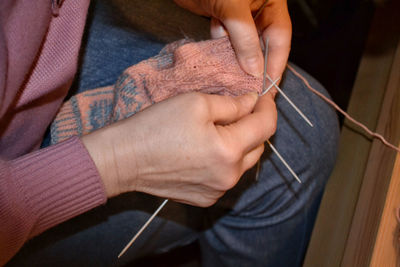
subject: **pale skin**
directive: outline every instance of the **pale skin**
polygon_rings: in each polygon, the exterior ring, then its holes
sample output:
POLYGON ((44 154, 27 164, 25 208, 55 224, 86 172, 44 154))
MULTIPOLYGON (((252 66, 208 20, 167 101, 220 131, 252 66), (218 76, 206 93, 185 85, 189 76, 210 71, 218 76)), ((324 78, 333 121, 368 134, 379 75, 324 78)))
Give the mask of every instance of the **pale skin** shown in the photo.
POLYGON ((211 37, 216 38, 228 35, 234 48, 241 66, 246 72, 255 76, 261 77, 263 72, 263 58, 259 39, 261 35, 263 41, 268 37, 269 41, 268 68, 268 73, 273 80, 281 76, 285 68, 288 58, 291 44, 292 26, 288 11, 286 0, 269 0, 262 12, 254 22, 253 17, 266 1, 264 0, 173 0, 179 5, 197 14, 211 17, 211 37))
MULTIPOLYGON (((126 192, 142 192, 183 203, 203 207, 211 206, 228 190, 236 184, 244 172, 254 166, 264 150, 264 142, 274 134, 276 127, 277 113, 274 101, 274 92, 270 92, 259 98, 256 93, 235 97, 190 93, 177 96, 156 104, 131 117, 82 137, 82 141, 97 167, 104 184, 107 196, 110 198, 126 192)), ((194 1, 175 1, 180 5, 196 13, 211 16, 213 21, 211 28, 212 36, 218 38, 228 33, 243 70, 258 76, 258 67, 262 73, 263 64, 260 44, 257 31, 263 36, 270 36, 269 75, 280 77, 286 63, 290 45, 290 30, 283 27, 279 15, 282 10, 287 10, 286 5, 283 1, 271 1, 264 10, 262 15, 254 22, 250 14, 262 5, 263 1, 192 0, 194 1), (274 34, 278 34, 283 41, 272 41, 274 34), (261 57, 260 66, 257 59, 251 57, 261 57), (284 37, 279 35, 280 30, 284 32, 284 37), (289 31, 289 40, 285 39, 289 31)))

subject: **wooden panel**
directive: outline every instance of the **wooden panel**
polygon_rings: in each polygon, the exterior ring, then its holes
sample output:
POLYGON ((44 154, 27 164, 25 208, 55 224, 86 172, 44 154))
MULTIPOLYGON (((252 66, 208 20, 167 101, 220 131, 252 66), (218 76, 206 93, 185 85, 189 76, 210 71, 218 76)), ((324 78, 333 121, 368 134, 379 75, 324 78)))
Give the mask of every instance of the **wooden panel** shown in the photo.
MULTIPOLYGON (((386 198, 395 160, 396 153, 386 147, 379 141, 375 140, 371 150, 359 197, 343 259, 342 266, 368 266, 370 262, 386 198)), ((377 131, 383 134, 387 139, 393 143, 398 144, 400 139, 400 43, 398 43, 397 49, 391 69, 391 74, 389 78, 384 100, 379 118, 377 131)))
POLYGON ((396 218, 396 211, 400 206, 400 196, 399 192, 400 186, 400 155, 398 155, 396 159, 395 166, 393 169, 392 176, 386 200, 381 222, 379 226, 378 235, 375 243, 370 266, 374 267, 387 266, 400 266, 400 242, 399 223, 396 218))
MULTIPOLYGON (((324 266, 341 266, 342 261, 352 221, 371 147, 371 140, 355 127, 346 121, 341 134, 339 151, 337 163, 325 191, 304 264, 305 267, 324 266)), ((397 42, 400 31, 400 24, 398 18, 400 1, 390 1, 387 6, 377 9, 372 24, 366 48, 358 72, 348 110, 350 114, 367 125, 371 129, 375 129, 378 119, 397 46, 397 42)))

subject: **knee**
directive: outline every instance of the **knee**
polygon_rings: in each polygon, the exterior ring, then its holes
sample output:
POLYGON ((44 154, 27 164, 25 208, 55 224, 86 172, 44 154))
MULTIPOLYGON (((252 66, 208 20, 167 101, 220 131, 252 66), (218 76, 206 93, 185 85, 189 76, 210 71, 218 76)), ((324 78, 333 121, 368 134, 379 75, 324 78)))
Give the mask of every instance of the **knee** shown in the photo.
POLYGON ((323 170, 326 174, 326 176, 329 176, 333 168, 336 159, 340 132, 338 119, 336 111, 332 106, 319 96, 310 90, 301 78, 306 79, 311 87, 327 98, 330 99, 329 93, 327 91, 322 85, 311 76, 301 69, 294 67, 295 69, 302 77, 298 77, 293 71, 289 70, 288 71, 293 77, 299 85, 299 91, 307 97, 310 104, 310 114, 314 122, 314 128, 309 130, 312 132, 313 142, 312 141, 313 151, 312 160, 315 160, 316 165, 318 162, 321 166, 316 166, 319 170, 323 170))
POLYGON ((286 90, 290 97, 309 119, 313 124, 312 128, 290 107, 286 104, 281 102, 285 99, 280 99, 280 104, 285 104, 281 111, 284 118, 281 124, 287 124, 284 131, 292 131, 286 135, 291 135, 288 139, 301 141, 295 144, 297 152, 305 150, 309 153, 301 153, 305 158, 302 160, 312 162, 308 166, 325 174, 325 176, 329 176, 335 162, 337 152, 339 137, 339 125, 337 115, 334 108, 319 96, 312 92, 306 85, 302 79, 303 78, 308 82, 311 87, 329 99, 331 99, 327 91, 318 81, 301 69, 291 64, 291 65, 297 73, 296 74, 290 69, 286 69, 285 77, 282 87, 286 90), (298 73, 302 77, 297 76, 298 73))

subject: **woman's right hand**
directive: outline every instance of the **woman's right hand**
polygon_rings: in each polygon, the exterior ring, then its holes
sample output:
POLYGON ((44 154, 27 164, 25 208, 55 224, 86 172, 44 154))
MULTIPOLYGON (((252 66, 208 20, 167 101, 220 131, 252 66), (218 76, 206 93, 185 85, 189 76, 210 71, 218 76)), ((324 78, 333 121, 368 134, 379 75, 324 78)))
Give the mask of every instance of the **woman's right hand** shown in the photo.
POLYGON ((215 203, 223 194, 237 183, 242 174, 256 163, 264 150, 264 143, 276 130, 277 114, 273 96, 269 93, 259 99, 255 93, 233 98, 235 97, 190 93, 174 97, 156 104, 131 117, 82 137, 83 142, 95 163, 105 186, 108 198, 125 192, 138 191, 196 206, 206 207, 215 203))

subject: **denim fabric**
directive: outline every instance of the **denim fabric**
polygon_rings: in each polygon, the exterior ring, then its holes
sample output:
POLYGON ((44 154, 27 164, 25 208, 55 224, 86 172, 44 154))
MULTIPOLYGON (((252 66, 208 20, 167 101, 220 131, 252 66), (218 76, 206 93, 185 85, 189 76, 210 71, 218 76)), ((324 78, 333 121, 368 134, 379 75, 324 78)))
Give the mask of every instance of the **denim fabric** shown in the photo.
MULTIPOLYGON (((255 169, 248 171, 241 179, 236 187, 231 190, 211 208, 201 209, 171 202, 166 205, 159 215, 122 258, 117 260, 118 253, 149 217, 163 200, 140 193, 131 193, 112 199, 105 205, 62 224, 31 240, 7 266, 101 266, 124 265, 135 259, 146 255, 165 252, 172 248, 199 240, 203 266, 301 266, 310 236, 322 193, 335 161, 339 131, 335 112, 317 96, 313 95, 293 73, 287 70, 280 86, 315 125, 311 129, 283 98, 277 95, 278 119, 277 132, 270 140, 302 180, 302 185, 297 182, 267 145, 262 158, 259 180, 255 181, 255 169)), ((157 53, 163 45, 128 26, 100 0, 92 7, 80 73, 74 87, 78 91, 111 84, 125 68, 157 53)), ((296 67, 299 72, 306 77, 314 88, 327 95, 323 87, 305 72, 296 67)))

